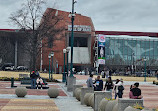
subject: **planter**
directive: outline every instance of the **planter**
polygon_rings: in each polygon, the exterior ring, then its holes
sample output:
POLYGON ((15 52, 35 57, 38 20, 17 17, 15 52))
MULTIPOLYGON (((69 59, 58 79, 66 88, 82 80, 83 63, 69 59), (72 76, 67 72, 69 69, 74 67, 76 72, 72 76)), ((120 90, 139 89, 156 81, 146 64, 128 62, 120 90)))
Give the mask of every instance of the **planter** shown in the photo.
POLYGON ((109 101, 104 98, 103 98, 99 104, 99 109, 98 107, 99 111, 105 111, 106 106, 109 101))
POLYGON ((113 101, 109 101, 106 106, 105 111, 112 111, 114 106, 116 105, 118 101, 116 100, 111 100, 113 101))
POLYGON ((94 93, 86 93, 84 97, 84 101, 85 105, 90 106, 89 102, 88 101, 89 97, 94 93))
POLYGON ((48 89, 48 96, 51 98, 57 98, 59 95, 59 90, 56 88, 52 88, 48 89))
POLYGON ((15 93, 17 96, 18 97, 25 97, 27 93, 27 89, 24 87, 19 87, 15 89, 15 93))

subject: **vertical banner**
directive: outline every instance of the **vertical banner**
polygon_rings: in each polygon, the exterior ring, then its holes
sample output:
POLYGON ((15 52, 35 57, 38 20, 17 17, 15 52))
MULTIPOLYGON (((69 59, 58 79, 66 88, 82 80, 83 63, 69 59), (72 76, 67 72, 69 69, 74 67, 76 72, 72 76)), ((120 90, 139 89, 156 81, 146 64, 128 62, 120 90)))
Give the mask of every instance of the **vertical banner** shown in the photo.
POLYGON ((105 46, 106 36, 104 35, 99 34, 98 37, 98 64, 105 64, 105 46))

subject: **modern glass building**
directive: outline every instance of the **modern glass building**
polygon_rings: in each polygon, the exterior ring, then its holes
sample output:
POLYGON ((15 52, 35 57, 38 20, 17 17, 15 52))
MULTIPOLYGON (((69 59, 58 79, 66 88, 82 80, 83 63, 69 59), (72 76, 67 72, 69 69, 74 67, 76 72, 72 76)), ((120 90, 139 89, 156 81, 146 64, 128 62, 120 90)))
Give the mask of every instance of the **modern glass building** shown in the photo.
POLYGON ((154 69, 158 68, 158 38, 151 37, 147 36, 137 36, 119 35, 108 35, 106 36, 105 51, 105 55, 106 61, 105 65, 116 69, 122 70, 122 71, 128 68, 132 69, 136 71, 139 71, 144 69, 144 66, 146 63, 147 69, 154 69))

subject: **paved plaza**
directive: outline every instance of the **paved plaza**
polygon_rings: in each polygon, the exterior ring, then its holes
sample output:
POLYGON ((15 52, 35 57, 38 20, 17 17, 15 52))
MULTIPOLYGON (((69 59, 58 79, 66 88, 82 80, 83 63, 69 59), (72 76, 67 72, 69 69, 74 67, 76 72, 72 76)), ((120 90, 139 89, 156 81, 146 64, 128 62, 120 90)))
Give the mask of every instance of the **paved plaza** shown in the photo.
MULTIPOLYGON (((73 97, 72 96, 72 92, 67 92, 67 90, 64 83, 57 83, 49 82, 48 85, 51 89, 51 87, 55 87, 59 89, 60 92, 58 98, 52 99, 50 99, 47 95, 47 90, 45 89, 28 89, 28 93, 26 97, 24 98, 18 98, 15 94, 15 88, 10 88, 11 84, 10 81, 0 81, 0 110, 3 111, 29 111, 27 110, 34 111, 93 111, 93 109, 84 105, 83 105, 73 97)), ((142 89, 142 93, 145 107, 150 108, 158 108, 158 86, 154 85, 150 82, 140 82, 140 88, 142 89)), ((130 85, 134 83, 135 82, 124 81, 125 89, 123 97, 126 98, 128 98, 129 88, 130 90, 130 85)), ((86 85, 86 80, 88 77, 89 76, 79 75, 75 75, 77 78, 77 84, 81 84, 86 85)), ((20 82, 17 82, 16 80, 15 84, 16 86, 20 86, 20 82)))

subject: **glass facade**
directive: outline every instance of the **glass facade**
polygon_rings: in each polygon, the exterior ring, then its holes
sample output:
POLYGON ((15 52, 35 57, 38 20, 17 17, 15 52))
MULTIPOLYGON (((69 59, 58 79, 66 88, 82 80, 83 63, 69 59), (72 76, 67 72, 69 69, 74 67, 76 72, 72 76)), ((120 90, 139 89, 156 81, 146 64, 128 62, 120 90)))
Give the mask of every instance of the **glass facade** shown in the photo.
POLYGON ((130 65, 139 66, 143 66, 144 64, 144 58, 146 58, 146 65, 149 66, 158 66, 158 38, 142 36, 113 36, 107 35, 106 38, 105 49, 106 65, 111 65, 132 66, 130 65))

